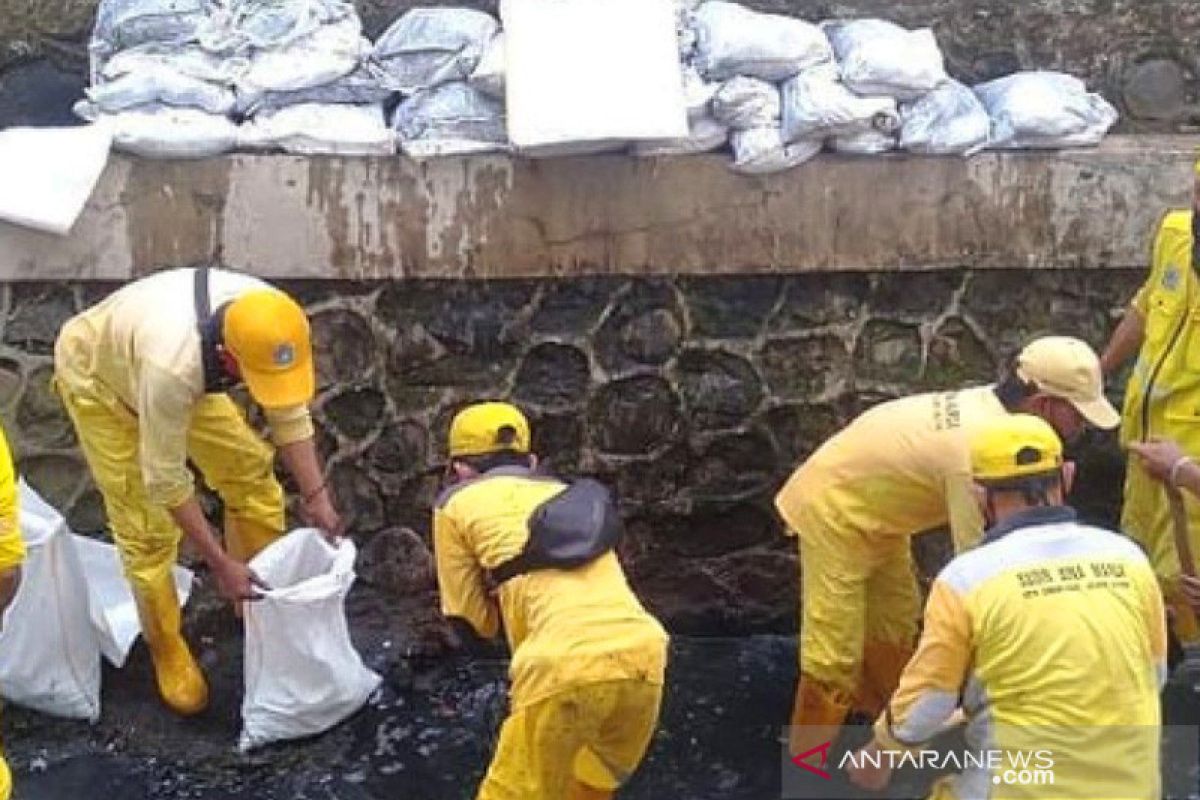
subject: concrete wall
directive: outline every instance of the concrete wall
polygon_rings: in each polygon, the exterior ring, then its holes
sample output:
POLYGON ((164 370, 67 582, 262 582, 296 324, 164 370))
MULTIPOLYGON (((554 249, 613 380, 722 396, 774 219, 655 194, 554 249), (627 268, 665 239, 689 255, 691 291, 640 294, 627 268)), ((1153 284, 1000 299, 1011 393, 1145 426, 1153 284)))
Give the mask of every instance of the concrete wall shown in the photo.
POLYGON ((503 158, 450 159, 417 164, 406 159, 355 159, 239 156, 195 162, 156 162, 115 157, 70 237, 60 238, 0 223, 0 280, 124 280, 163 265, 218 262, 268 277, 361 280, 400 278, 498 278, 599 275, 796 273, 817 270, 987 268, 1130 268, 1144 264, 1149 233, 1164 210, 1187 202, 1196 138, 1177 136, 1117 137, 1092 151, 983 153, 970 159, 904 156, 859 158, 824 155, 788 173, 761 177, 736 176, 719 155, 644 161, 622 156, 535 161, 503 158))

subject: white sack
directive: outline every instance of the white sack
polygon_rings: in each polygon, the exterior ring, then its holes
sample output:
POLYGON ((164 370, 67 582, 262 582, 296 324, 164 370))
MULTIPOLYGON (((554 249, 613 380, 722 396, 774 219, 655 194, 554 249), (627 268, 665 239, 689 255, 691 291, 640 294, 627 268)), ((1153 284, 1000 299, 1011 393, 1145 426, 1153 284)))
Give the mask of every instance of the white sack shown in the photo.
POLYGON ((401 102, 393 114, 392 127, 398 135, 405 153, 417 159, 446 155, 457 155, 508 150, 503 103, 475 89, 465 82, 457 81, 420 92, 401 102))
POLYGON ((167 70, 210 83, 231 85, 249 69, 249 58, 245 56, 224 56, 211 53, 196 45, 173 46, 150 43, 116 53, 104 64, 98 75, 92 77, 93 84, 102 84, 132 74, 167 70))
POLYGON ((671 0, 554 0, 501 0, 501 11, 506 37, 507 63, 507 117, 509 138, 519 151, 534 156, 599 149, 611 143, 648 139, 682 138, 688 136, 687 117, 675 36, 675 12, 671 0))
POLYGON ((896 135, 874 131, 868 131, 859 133, 830 137, 829 146, 832 151, 845 154, 866 155, 874 155, 892 151, 897 149, 898 143, 896 135))
POLYGON ((307 155, 386 156, 395 154, 395 135, 385 123, 382 106, 326 105, 309 103, 261 113, 238 129, 238 146, 245 149, 258 150, 281 149, 289 153, 307 155))
POLYGON ((95 124, 107 126, 112 133, 114 146, 121 151, 148 158, 179 159, 210 157, 231 151, 237 144, 237 127, 227 117, 209 114, 195 109, 178 109, 162 106, 149 106, 113 114, 99 114, 95 124))
POLYGON ((97 74, 100 67, 113 53, 147 43, 179 45, 197 40, 201 30, 207 21, 206 0, 102 0, 97 7, 95 24, 89 49, 92 58, 93 76, 97 74))
POLYGON ((344 603, 356 576, 353 570, 356 552, 353 542, 345 538, 336 549, 315 529, 299 529, 271 544, 250 561, 249 567, 272 588, 263 592, 263 599, 245 604, 245 689, 242 709, 243 727, 239 746, 244 750, 271 742, 318 734, 334 726, 361 708, 382 680, 364 665, 350 639, 344 603))
POLYGON ((797 141, 785 146, 778 127, 768 127, 733 132, 730 141, 734 154, 734 159, 730 169, 745 174, 763 174, 788 170, 813 158, 821 151, 823 144, 820 139, 797 141))
POLYGON ((311 35, 284 47, 255 51, 245 72, 237 80, 238 93, 252 93, 270 91, 294 91, 325 85, 355 71, 370 52, 370 42, 361 36, 361 26, 356 17, 321 27, 311 35))
POLYGON ((685 105, 689 119, 695 119, 710 116, 712 99, 720 87, 721 83, 705 81, 696 68, 686 64, 682 71, 682 79, 685 105))
POLYGON ((709 152, 723 147, 729 139, 729 128, 710 116, 701 116, 689 120, 689 136, 681 139, 659 140, 646 140, 635 142, 631 148, 632 154, 639 157, 676 156, 709 152))
POLYGON ((228 18, 233 34, 237 39, 235 46, 248 46, 259 49, 271 49, 289 46, 310 36, 325 26, 352 19, 361 34, 361 23, 353 5, 343 0, 267 0, 228 0, 228 18))
POLYGON ((503 99, 505 95, 506 52, 505 36, 502 31, 493 38, 484 51, 481 59, 470 76, 469 81, 472 87, 490 96, 503 99))
POLYGON ((94 126, 60 128, 14 128, 0 131, 0 219, 58 235, 67 234, 82 211, 106 165, 112 142, 112 135, 106 128, 94 126))
POLYGON ((910 30, 878 18, 827 22, 822 26, 832 45, 844 84, 860 95, 882 95, 904 100, 915 99, 932 90, 948 78, 944 68, 944 59, 932 30, 926 28, 910 30))
POLYGON ((498 31, 497 21, 486 13, 468 9, 444 8, 415 8, 405 13, 383 33, 374 45, 374 59, 383 66, 387 75, 386 82, 389 88, 409 94, 450 81, 461 80, 469 77, 498 31))
POLYGON ((990 119, 986 110, 975 94, 967 87, 957 81, 949 80, 915 102, 901 104, 900 110, 902 123, 899 146, 906 151, 928 154, 970 154, 986 145, 989 135, 990 119))
POLYGON ((1004 148, 1089 146, 1097 144, 1118 119, 1117 111, 1100 95, 1088 92, 1083 82, 1070 75, 1049 71, 1031 71, 1017 73, 977 86, 974 90, 992 119, 989 146, 1004 148))
POLYGON ((239 114, 255 114, 308 103, 327 105, 371 105, 382 104, 393 93, 382 85, 377 69, 369 62, 364 62, 354 72, 336 79, 329 83, 297 90, 277 92, 273 91, 259 92, 243 86, 241 93, 237 95, 235 108, 239 114))
POLYGON ((779 90, 775 85, 756 78, 736 77, 722 84, 714 94, 711 101, 712 116, 719 122, 735 130, 744 130, 777 126, 781 117, 781 99, 779 90))
POLYGON ((788 78, 807 68, 832 61, 833 55, 825 36, 817 26, 797 18, 756 12, 734 3, 712 0, 701 5, 693 16, 697 39, 695 60, 702 73, 709 79, 722 80, 741 75, 777 82, 788 78))
POLYGON ((895 132, 900 123, 896 101, 889 97, 861 97, 848 90, 838 79, 835 71, 827 67, 818 67, 801 73, 782 85, 782 129, 784 140, 788 142, 838 135, 849 135, 874 130, 886 133, 895 132))
POLYGON ((187 76, 164 67, 126 74, 116 80, 86 89, 87 96, 100 112, 113 113, 148 104, 159 104, 177 107, 197 108, 212 114, 227 115, 233 110, 235 97, 230 88, 187 76))

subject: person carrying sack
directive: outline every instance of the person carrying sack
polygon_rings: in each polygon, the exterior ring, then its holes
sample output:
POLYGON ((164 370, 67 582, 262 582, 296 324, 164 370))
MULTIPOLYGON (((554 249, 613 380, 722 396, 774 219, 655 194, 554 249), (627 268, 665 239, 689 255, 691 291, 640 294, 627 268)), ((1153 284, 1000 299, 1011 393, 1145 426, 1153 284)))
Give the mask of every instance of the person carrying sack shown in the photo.
POLYGON ((466 621, 482 638, 496 637, 502 624, 512 653, 509 715, 502 726, 495 754, 477 795, 480 800, 601 800, 611 798, 641 763, 657 723, 666 663, 667 635, 630 589, 613 548, 620 527, 610 495, 600 484, 585 480, 570 485, 537 472, 537 457, 530 452, 530 426, 520 410, 506 403, 489 402, 470 405, 453 419, 449 434, 449 486, 438 499, 433 512, 433 535, 442 613, 466 621))
POLYGON ((334 536, 343 526, 324 481, 307 404, 314 395, 315 381, 308 321, 302 308, 286 294, 253 277, 204 267, 169 270, 133 282, 68 321, 56 339, 54 383, 76 430, 82 450, 104 501, 109 525, 133 593, 163 702, 180 715, 196 714, 207 706, 208 685, 181 631, 181 613, 172 576, 181 530, 207 563, 223 596, 234 602, 253 599, 261 585, 245 563, 282 533, 285 497, 273 470, 274 450, 255 433, 226 391, 244 381, 253 400, 262 406, 276 446, 303 499, 303 511, 313 525, 334 536), (198 503, 189 460, 219 494, 225 507, 223 550, 198 503))

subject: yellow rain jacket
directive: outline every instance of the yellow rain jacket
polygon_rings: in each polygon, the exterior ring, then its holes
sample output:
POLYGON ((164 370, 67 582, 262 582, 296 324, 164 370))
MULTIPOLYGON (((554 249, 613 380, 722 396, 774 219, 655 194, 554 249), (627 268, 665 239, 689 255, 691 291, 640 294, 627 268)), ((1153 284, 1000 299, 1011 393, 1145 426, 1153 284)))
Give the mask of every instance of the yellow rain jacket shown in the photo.
POLYGON ((442 612, 466 621, 485 638, 497 635, 502 625, 513 655, 510 667, 512 713, 504 725, 496 755, 480 794, 480 798, 560 797, 563 780, 573 776, 599 788, 617 788, 638 765, 653 733, 665 670, 667 635, 630 590, 616 555, 611 553, 574 570, 538 570, 510 579, 490 595, 483 574, 520 553, 528 538, 527 521, 536 507, 565 489, 565 484, 518 467, 502 467, 448 489, 434 509, 433 532, 442 612))
POLYGON ((956 391, 921 394, 880 404, 865 412, 816 451, 790 478, 774 501, 791 534, 798 536, 802 568, 801 672, 846 692, 855 692, 864 648, 879 642, 911 647, 920 613, 920 600, 911 562, 910 536, 949 524, 957 551, 971 547, 982 533, 983 522, 972 493, 968 450, 969 430, 1006 412, 990 385, 956 391))
MULTIPOLYGON (((26 549, 19 529, 19 508, 17 488, 14 466, 7 439, 0 430, 0 571, 10 570, 21 565, 25 558, 26 549)), ((0 800, 9 800, 12 788, 11 774, 8 766, 0 753, 0 800)))
POLYGON ((921 641, 888 707, 875 726, 876 739, 887 749, 915 748, 934 736, 960 705, 968 717, 967 738, 972 747, 1002 752, 994 763, 964 761, 964 773, 939 782, 933 797, 1074 797, 1159 798, 1160 689, 1166 678, 1166 634, 1161 596, 1150 565, 1137 546, 1121 535, 1077 523, 1070 507, 1029 509, 990 531, 982 546, 955 558, 936 579, 927 602, 921 641), (1051 772, 1049 780, 1004 773, 1024 766, 1051 772))
MULTIPOLYGON (((1144 341, 1126 388, 1121 435, 1122 444, 1156 438, 1175 439, 1187 453, 1200 456, 1200 280, 1192 266, 1192 211, 1177 211, 1166 215, 1154 240, 1150 275, 1131 303, 1144 318, 1144 341)), ((1165 489, 1131 458, 1127 472, 1121 529, 1145 546, 1168 595, 1175 595, 1180 570, 1165 489)), ((1200 505, 1192 498, 1187 498, 1193 554, 1200 554, 1200 505)))

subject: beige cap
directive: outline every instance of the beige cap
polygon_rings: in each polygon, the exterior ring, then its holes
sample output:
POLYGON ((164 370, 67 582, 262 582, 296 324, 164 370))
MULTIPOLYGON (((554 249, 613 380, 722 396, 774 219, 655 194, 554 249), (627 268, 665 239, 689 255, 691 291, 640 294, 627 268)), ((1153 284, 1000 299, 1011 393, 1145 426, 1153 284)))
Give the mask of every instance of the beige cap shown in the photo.
POLYGON ((1104 396, 1102 375, 1098 357, 1086 342, 1072 337, 1050 336, 1034 340, 1021 351, 1016 363, 1016 373, 1023 381, 1035 383, 1039 391, 1069 401, 1091 425, 1101 429, 1112 429, 1120 424, 1120 415, 1104 396))

